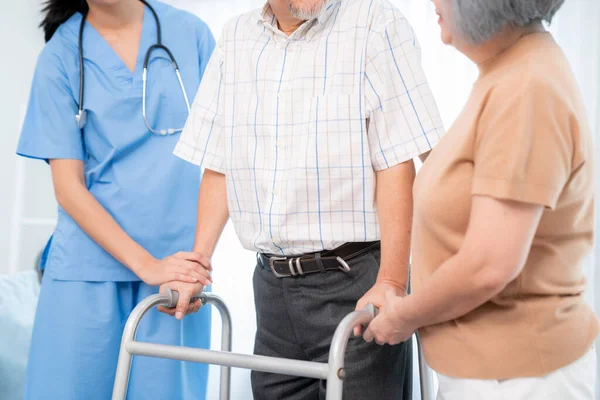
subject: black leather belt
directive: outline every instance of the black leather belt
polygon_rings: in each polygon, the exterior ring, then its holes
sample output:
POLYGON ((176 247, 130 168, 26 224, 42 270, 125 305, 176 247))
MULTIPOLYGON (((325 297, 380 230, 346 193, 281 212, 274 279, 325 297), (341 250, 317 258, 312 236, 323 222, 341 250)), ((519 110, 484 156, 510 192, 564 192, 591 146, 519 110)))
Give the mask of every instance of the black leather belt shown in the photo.
POLYGON ((347 243, 333 250, 327 250, 320 252, 288 257, 263 254, 258 255, 261 266, 266 269, 270 269, 276 277, 280 278, 300 276, 320 272, 335 270, 349 271, 351 267, 346 263, 353 258, 380 247, 380 240, 373 242, 359 242, 347 243))

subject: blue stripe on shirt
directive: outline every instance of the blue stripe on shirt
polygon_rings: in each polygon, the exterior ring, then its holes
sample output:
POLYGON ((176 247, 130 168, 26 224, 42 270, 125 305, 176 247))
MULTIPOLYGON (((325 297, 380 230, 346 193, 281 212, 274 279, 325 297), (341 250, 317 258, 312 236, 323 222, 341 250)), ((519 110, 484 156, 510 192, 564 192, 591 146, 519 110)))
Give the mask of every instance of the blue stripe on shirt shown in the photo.
MULTIPOLYGON (((366 187, 365 164, 364 160, 365 156, 364 141, 364 123, 361 123, 361 150, 362 154, 361 158, 362 168, 362 186, 363 208, 363 217, 364 239, 366 242, 367 238, 367 228, 366 205, 366 187)), ((359 72, 360 81, 358 86, 359 88, 359 108, 360 120, 362 121, 364 117, 363 108, 363 92, 364 92, 362 79, 364 71, 363 69, 366 47, 365 45, 365 50, 361 51, 360 74, 359 72)), ((368 11, 367 16, 367 22, 369 18, 373 2, 373 0, 371 0, 368 11)))
MULTIPOLYGON (((272 210, 274 201, 275 193, 275 186, 277 173, 278 163, 278 147, 276 144, 275 149, 275 165, 273 177, 273 181, 271 197, 271 201, 269 213, 269 219, 270 237, 273 244, 275 246, 278 248, 282 255, 285 254, 283 250, 280 246, 276 244, 273 237, 272 214, 272 210)), ((290 43, 289 41, 284 50, 284 56, 283 60, 281 73, 277 93, 278 94, 276 104, 276 135, 275 139, 277 143, 279 136, 279 102, 280 104, 279 94, 281 90, 282 81, 287 59, 287 51, 290 43)))
MULTIPOLYGON (((233 145, 234 141, 235 121, 235 103, 236 97, 232 95, 232 124, 231 135, 230 158, 230 172, 233 178, 231 179, 238 208, 238 213, 241 214, 241 207, 239 199, 237 192, 236 184, 236 180, 233 176, 233 151, 234 147, 233 145)), ((238 26, 241 16, 236 20, 236 25, 234 31, 234 41, 233 74, 233 82, 235 85, 236 73, 236 46, 237 42, 236 38, 238 26)))
POLYGON ((318 114, 319 102, 319 97, 316 101, 316 105, 315 132, 315 150, 317 181, 318 208, 319 231, 321 244, 323 248, 325 248, 322 231, 321 201, 320 178, 319 170, 318 141, 318 128, 319 118, 318 114))
POLYGON ((386 36, 391 54, 393 59, 398 73, 405 89, 407 95, 410 101, 412 107, 421 129, 424 136, 431 150, 432 148, 431 144, 423 127, 421 120, 417 111, 411 95, 406 84, 397 62, 396 58, 387 29, 385 30, 386 36))
MULTIPOLYGON (((337 21, 337 18, 341 8, 338 8, 333 23, 329 32, 326 39, 325 52, 324 73, 323 94, 324 96, 326 92, 327 74, 328 58, 329 38, 335 26, 335 22, 337 21)), ((330 5, 328 9, 333 5, 334 4, 330 5)))
MULTIPOLYGON (((257 178, 257 172, 256 165, 258 142, 257 123, 259 104, 259 99, 258 82, 256 85, 256 104, 254 120, 254 135, 255 139, 254 154, 253 169, 254 183, 255 193, 260 225, 259 228, 259 232, 255 238, 254 243, 254 247, 259 251, 256 243, 258 239, 262 234, 263 228, 262 217, 260 203, 258 191, 257 178)), ((256 65, 256 71, 257 83, 258 81, 258 76, 259 66, 260 60, 266 47, 272 38, 269 38, 265 43, 258 57, 256 65)))
POLYGON ((221 94, 222 81, 223 75, 222 70, 223 62, 221 62, 220 67, 221 71, 219 77, 219 82, 216 102, 217 106, 215 111, 211 122, 211 126, 206 141, 202 157, 200 162, 200 166, 202 166, 208 149, 208 144, 210 141, 212 135, 215 122, 218 112, 219 101, 221 94))
MULTIPOLYGON (((368 83, 370 84, 371 88, 377 97, 379 102, 379 107, 380 111, 383 111, 382 107, 382 103, 381 99, 379 95, 375 89, 367 73, 365 71, 365 77, 368 83)), ((384 151, 383 150, 381 142, 381 138, 379 134, 377 134, 378 143, 380 150, 381 153, 384 159, 386 166, 386 168, 389 168, 389 164, 387 160, 387 158, 384 151)))

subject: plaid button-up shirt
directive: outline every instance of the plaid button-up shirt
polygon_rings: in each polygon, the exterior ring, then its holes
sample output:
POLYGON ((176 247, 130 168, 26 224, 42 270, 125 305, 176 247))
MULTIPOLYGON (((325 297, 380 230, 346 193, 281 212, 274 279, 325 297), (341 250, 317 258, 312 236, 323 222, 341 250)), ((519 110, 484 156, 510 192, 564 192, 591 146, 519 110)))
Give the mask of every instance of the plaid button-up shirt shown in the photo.
POLYGON ((376 172, 409 160, 432 149, 440 140, 443 133, 442 121, 420 64, 420 49, 413 30, 403 15, 386 0, 333 0, 328 2, 319 16, 306 22, 289 37, 280 31, 270 7, 242 15, 227 24, 203 78, 190 116, 174 153, 181 158, 226 175, 229 212, 238 236, 246 249, 271 254, 294 255, 334 248, 344 243, 379 240, 379 228, 375 196, 376 172))

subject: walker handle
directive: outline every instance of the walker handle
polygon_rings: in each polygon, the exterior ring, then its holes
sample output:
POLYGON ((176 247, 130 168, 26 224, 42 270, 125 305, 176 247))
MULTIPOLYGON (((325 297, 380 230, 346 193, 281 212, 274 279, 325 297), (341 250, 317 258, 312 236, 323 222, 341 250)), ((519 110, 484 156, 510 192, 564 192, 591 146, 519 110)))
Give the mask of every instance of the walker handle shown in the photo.
MULTIPOLYGON (((179 299, 179 295, 178 291, 171 289, 167 287, 162 294, 170 298, 170 303, 165 307, 170 308, 175 308, 177 304, 179 299)), ((372 304, 368 304, 363 310, 368 312, 371 316, 371 319, 374 319, 379 313, 379 309, 372 304)), ((190 299, 190 303, 195 301, 199 299, 202 303, 202 305, 206 305, 206 299, 203 293, 195 296, 190 299)))
POLYGON ((376 306, 371 303, 369 303, 366 307, 361 310, 370 313, 370 319, 369 321, 362 324, 361 324, 363 328, 369 327, 368 326, 368 325, 374 318, 378 316, 379 312, 379 310, 376 306))
MULTIPOLYGON (((170 298, 169 304, 165 307, 170 308, 175 308, 178 302, 179 298, 179 292, 175 290, 173 290, 167 287, 162 294, 170 298)), ((195 296, 190 299, 190 303, 199 300, 202 302, 202 306, 206 304, 206 299, 204 295, 200 294, 195 296)))
POLYGON ((369 312, 373 320, 379 313, 379 309, 374 305, 370 303, 363 309, 368 312, 369 312))

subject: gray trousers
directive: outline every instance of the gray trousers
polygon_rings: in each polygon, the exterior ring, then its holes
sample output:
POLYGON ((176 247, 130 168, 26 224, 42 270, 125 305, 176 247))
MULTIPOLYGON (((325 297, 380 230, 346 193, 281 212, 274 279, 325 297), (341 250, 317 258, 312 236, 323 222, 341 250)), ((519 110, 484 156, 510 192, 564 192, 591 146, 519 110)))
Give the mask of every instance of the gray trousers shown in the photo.
MULTIPOLYGON (((259 355, 288 358, 309 361, 327 362, 330 343, 337 326, 346 315, 354 310, 357 302, 375 283, 379 268, 380 250, 375 250, 350 260, 349 264, 352 269, 349 273, 334 271, 313 274, 297 278, 276 278, 271 272, 260 265, 256 268, 253 281, 257 321, 257 329, 254 352, 259 355)), ((346 375, 343 399, 348 400, 412 400, 412 341, 395 346, 380 346, 374 343, 367 343, 360 337, 352 337, 349 342, 346 354, 346 375)), ((254 400, 325 400, 325 383, 311 379, 252 371, 251 379, 254 400)))

